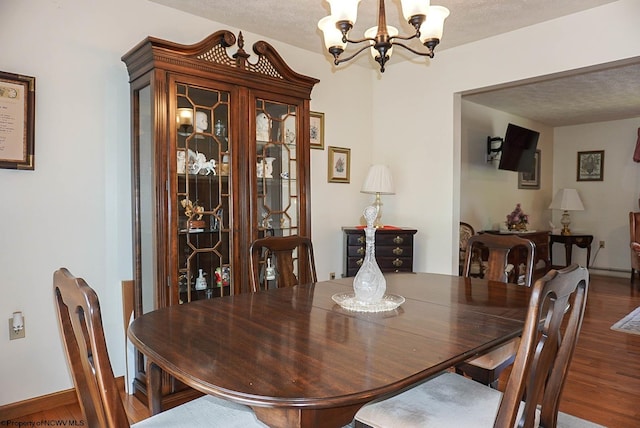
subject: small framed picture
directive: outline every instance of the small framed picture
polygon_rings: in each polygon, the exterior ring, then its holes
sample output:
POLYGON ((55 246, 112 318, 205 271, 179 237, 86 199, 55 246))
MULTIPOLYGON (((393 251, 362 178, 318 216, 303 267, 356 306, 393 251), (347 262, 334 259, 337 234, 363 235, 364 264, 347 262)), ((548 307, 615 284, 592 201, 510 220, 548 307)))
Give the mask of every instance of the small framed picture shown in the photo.
POLYGON ((518 172, 518 189, 540 189, 540 181, 541 159, 541 150, 536 150, 534 157, 534 165, 533 172, 518 172))
POLYGON ((577 153, 577 181, 603 181, 604 161, 604 157, 605 153, 603 149, 599 151, 586 151, 577 153))
POLYGON ((328 146, 328 182, 343 183, 350 183, 350 148, 343 148, 328 146))
POLYGON ((35 78, 27 76, 4 72, 0 72, 0 123, 0 168, 34 170, 34 134, 35 112, 35 78))
POLYGON ((324 113, 310 111, 310 148, 324 150, 324 113))

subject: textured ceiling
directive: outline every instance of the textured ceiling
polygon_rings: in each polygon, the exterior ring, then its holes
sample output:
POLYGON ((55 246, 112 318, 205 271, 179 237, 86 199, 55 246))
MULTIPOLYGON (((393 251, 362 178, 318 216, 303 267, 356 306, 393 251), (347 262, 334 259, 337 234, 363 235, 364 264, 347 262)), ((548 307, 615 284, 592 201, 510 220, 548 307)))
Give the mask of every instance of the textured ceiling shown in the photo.
POLYGON ((464 99, 479 104, 512 114, 524 117, 552 126, 563 126, 640 117, 640 63, 631 63, 603 69, 582 70, 568 75, 554 76, 528 83, 520 82, 500 89, 492 88, 475 93, 464 95, 464 99))
MULTIPOLYGON (((547 81, 523 82, 498 89, 487 90, 470 95, 465 95, 465 99, 503 111, 535 120, 553 126, 559 126, 620 119, 640 116, 640 64, 627 65, 601 70, 582 70, 576 75, 553 76, 547 81)), ((329 4, 322 0, 260 0, 250 1, 228 0, 150 0, 154 2, 264 36, 314 52, 324 52, 323 36, 316 26, 319 19, 329 14, 329 4)), ((450 8, 451 14, 446 21, 442 42, 435 52, 478 40, 609 3, 616 0, 433 0, 432 3, 450 8)), ((376 22, 377 0, 362 0, 358 9, 358 21, 351 32, 357 37, 376 22)), ((408 25, 400 24, 400 1, 386 0, 388 24, 401 28, 401 33, 409 32, 408 25)), ((369 61, 364 54, 358 62, 369 61)))

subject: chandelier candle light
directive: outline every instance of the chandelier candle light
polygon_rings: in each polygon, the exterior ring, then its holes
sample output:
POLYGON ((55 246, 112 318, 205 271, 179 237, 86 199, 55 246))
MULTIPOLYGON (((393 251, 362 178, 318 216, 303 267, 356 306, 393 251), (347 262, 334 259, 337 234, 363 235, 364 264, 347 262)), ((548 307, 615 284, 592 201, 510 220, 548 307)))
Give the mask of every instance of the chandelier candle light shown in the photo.
POLYGON ((375 228, 380 228, 384 226, 381 221, 382 209, 382 204, 380 196, 381 194, 390 195, 395 194, 394 184, 390 169, 385 165, 372 165, 369 170, 361 188, 361 193, 368 193, 376 195, 373 205, 377 212, 373 226, 375 228))
POLYGON ((327 0, 331 9, 331 15, 321 19, 318 24, 318 28, 323 31, 326 49, 333 55, 335 65, 351 60, 363 51, 370 47, 372 55, 380 66, 380 72, 384 72, 386 63, 391 57, 393 46, 399 46, 417 55, 433 58, 435 48, 440 42, 442 36, 444 21, 449 16, 449 10, 441 6, 430 6, 430 0, 401 0, 403 14, 405 19, 416 30, 413 35, 406 36, 400 35, 397 29, 386 24, 385 0, 378 0, 378 25, 365 31, 363 40, 349 40, 349 32, 356 22, 358 3, 362 0, 327 0), (365 43, 362 47, 351 55, 345 58, 339 58, 345 50, 348 43, 365 43), (420 51, 401 43, 413 39, 419 39, 427 51, 420 51))

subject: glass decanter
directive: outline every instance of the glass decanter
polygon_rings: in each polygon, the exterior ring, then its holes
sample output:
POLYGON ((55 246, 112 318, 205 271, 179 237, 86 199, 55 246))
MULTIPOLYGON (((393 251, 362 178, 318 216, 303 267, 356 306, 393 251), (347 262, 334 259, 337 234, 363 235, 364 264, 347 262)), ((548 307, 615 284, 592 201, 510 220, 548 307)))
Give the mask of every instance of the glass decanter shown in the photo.
POLYGON ((373 225, 377 215, 377 209, 371 205, 364 209, 364 217, 367 223, 365 230, 366 242, 366 248, 364 260, 357 273, 354 279, 353 285, 356 301, 368 305, 379 303, 382 299, 386 291, 386 281, 375 259, 375 229, 373 225))

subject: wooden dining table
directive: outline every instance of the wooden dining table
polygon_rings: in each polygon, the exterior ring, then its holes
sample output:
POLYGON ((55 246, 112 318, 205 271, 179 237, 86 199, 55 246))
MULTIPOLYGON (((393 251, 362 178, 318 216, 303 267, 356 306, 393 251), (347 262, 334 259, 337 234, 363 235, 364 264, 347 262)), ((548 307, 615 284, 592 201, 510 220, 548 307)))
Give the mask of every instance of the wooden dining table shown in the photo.
POLYGON ((341 427, 350 422, 358 409, 367 402, 379 397, 392 394, 437 374, 479 353, 497 346, 520 334, 526 314, 531 290, 526 287, 472 278, 426 273, 386 273, 387 294, 404 297, 405 301, 397 309, 381 312, 358 312, 345 309, 332 300, 333 295, 352 291, 353 277, 200 301, 158 309, 140 316, 129 326, 128 335, 133 343, 148 359, 147 378, 151 413, 161 411, 160 379, 162 370, 200 392, 251 406, 260 420, 272 427, 341 427))

